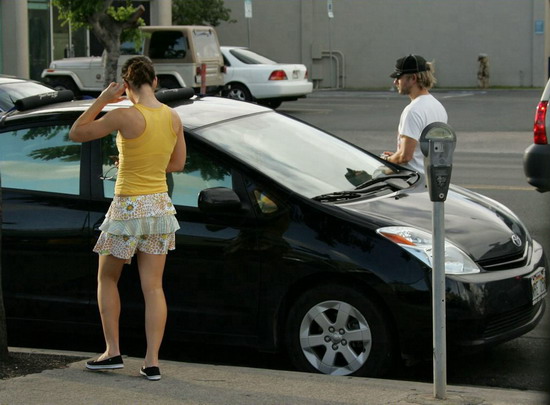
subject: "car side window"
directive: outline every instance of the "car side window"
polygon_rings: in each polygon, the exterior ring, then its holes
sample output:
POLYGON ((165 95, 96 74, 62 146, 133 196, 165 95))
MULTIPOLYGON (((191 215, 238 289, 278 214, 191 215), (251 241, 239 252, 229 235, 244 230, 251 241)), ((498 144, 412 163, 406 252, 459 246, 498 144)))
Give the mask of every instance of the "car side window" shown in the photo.
POLYGON ((44 126, 23 129, 7 132, 0 134, 0 168, 2 187, 34 191, 45 191, 49 192, 76 195, 80 194, 80 167, 81 145, 70 141, 68 137, 70 126, 66 125, 44 126))
MULTIPOLYGON (((191 145, 187 145, 187 157, 185 167, 182 172, 175 172, 167 174, 168 191, 174 204, 189 207, 198 207, 198 195, 203 189, 215 187, 223 187, 232 188, 232 178, 230 169, 215 159, 196 149, 191 145)), ((115 163, 117 159, 117 152, 114 135, 113 137, 102 138, 103 162, 103 172, 104 196, 111 199, 114 195, 114 188, 117 172, 115 163)))
POLYGON ((200 151, 188 146, 187 154, 187 158, 184 170, 180 172, 169 173, 167 178, 169 189, 169 193, 174 204, 189 207, 198 207, 198 195, 203 189, 215 187, 222 187, 233 188, 232 183, 232 177, 230 169, 218 161, 213 159, 200 151))

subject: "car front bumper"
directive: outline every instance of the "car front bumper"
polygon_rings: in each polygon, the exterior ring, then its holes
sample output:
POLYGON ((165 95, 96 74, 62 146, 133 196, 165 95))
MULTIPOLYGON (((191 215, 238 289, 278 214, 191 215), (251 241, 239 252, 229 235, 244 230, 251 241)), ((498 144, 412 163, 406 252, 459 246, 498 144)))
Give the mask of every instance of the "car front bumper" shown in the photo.
POLYGON ((523 159, 524 171, 528 183, 538 189, 536 190, 543 192, 550 191, 550 145, 531 144, 525 151, 523 159))
MULTIPOLYGON (((549 278, 549 270, 547 260, 542 247, 533 240, 532 253, 524 266, 506 270, 489 271, 465 276, 446 276, 446 329, 447 341, 450 351, 463 350, 475 350, 506 342, 527 333, 538 325, 544 314, 547 300, 544 296, 535 297, 533 285, 533 278, 544 273, 544 288, 548 290, 549 278)), ((406 355, 428 355, 432 349, 429 345, 433 333, 432 324, 432 314, 427 310, 423 315, 425 319, 422 327, 415 329, 414 336, 410 336, 402 342, 402 352, 406 355)))

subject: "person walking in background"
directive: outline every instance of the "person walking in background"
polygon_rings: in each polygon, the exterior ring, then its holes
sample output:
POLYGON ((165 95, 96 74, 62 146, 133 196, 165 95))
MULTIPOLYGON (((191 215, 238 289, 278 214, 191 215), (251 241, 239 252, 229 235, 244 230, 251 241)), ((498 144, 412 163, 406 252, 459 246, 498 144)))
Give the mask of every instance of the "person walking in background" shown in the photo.
POLYGON ((124 263, 130 263, 133 256, 137 256, 140 280, 145 302, 145 326, 147 349, 140 374, 151 380, 159 380, 161 376, 159 365, 159 352, 165 329, 167 309, 162 283, 167 251, 175 249, 175 231, 179 228, 174 207, 167 192, 166 173, 183 170, 186 158, 186 148, 181 120, 175 111, 157 100, 154 91, 158 81, 150 58, 139 56, 127 60, 122 69, 123 83, 111 83, 92 104, 74 123, 69 134, 71 140, 78 142, 92 141, 118 131, 116 141, 119 154, 119 163, 114 198, 100 228, 102 232, 93 250, 99 254, 98 281, 98 303, 107 350, 97 359, 86 363, 86 367, 91 370, 119 369, 124 367, 119 344, 119 320, 121 307, 118 285, 124 263), (96 119, 106 104, 122 101, 124 92, 133 104, 131 108, 117 108, 96 119))
POLYGON ((408 95, 411 101, 402 112, 398 126, 397 147, 395 152, 386 151, 380 156, 390 162, 408 167, 420 173, 424 173, 423 155, 420 149, 419 140, 421 133, 426 126, 434 122, 442 122, 447 123, 447 113, 442 104, 428 92, 436 83, 432 62, 428 62, 421 56, 412 54, 397 60, 395 70, 390 76, 394 79, 394 83, 400 94, 408 95))
POLYGON ((489 79, 490 75, 489 70, 489 64, 488 55, 481 53, 483 54, 479 54, 478 59, 479 64, 478 71, 478 86, 484 89, 489 87, 489 79))

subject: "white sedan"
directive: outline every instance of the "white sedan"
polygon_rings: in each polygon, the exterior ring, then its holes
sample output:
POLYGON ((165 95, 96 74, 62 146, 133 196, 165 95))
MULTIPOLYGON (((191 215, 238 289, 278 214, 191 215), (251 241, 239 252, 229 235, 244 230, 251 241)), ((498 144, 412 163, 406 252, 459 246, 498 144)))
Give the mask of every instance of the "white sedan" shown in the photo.
POLYGON ((243 101, 256 101, 261 104, 274 108, 279 107, 283 101, 293 101, 306 96, 312 92, 313 86, 309 80, 306 66, 302 64, 286 64, 278 63, 243 47, 222 46, 221 49, 224 59, 225 68, 224 83, 227 87, 223 94, 226 97, 243 101))

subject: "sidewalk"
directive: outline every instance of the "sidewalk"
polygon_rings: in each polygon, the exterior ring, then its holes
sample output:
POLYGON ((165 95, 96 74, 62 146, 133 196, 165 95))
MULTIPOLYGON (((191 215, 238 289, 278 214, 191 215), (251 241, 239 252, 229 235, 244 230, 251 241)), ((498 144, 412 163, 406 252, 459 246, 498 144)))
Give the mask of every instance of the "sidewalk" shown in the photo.
MULTIPOLYGON (((106 372, 92 372, 84 369, 85 361, 77 361, 66 368, 45 371, 41 373, 0 381, 0 405, 144 405, 148 404, 177 405, 341 405, 345 404, 378 405, 387 404, 406 405, 410 404, 419 405, 437 404, 448 405, 549 405, 547 395, 541 392, 457 386, 447 386, 447 400, 436 400, 433 395, 433 384, 350 377, 334 377, 316 374, 271 370, 162 361, 161 368, 163 376, 161 381, 148 381, 138 373, 142 360, 126 357, 124 369, 106 372)), ((74 353, 74 355, 96 357, 89 353, 74 353)))

